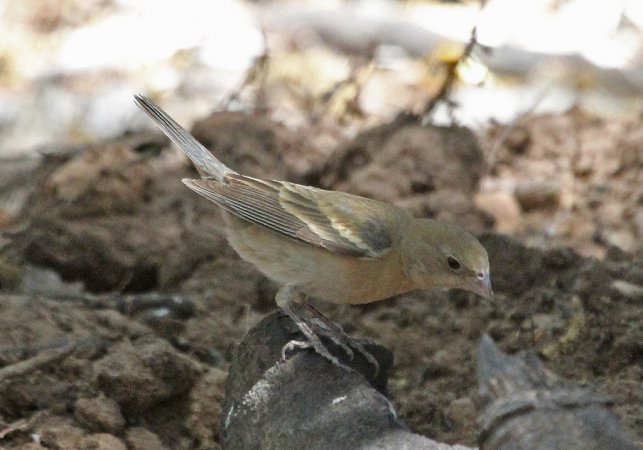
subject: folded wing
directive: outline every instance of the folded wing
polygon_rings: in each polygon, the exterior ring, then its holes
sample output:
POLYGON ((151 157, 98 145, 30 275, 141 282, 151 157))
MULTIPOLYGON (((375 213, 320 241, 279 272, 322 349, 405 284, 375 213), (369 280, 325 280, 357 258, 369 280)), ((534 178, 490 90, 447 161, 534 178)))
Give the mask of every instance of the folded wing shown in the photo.
POLYGON ((344 193, 319 189, 282 181, 269 181, 230 173, 225 179, 225 183, 205 179, 195 180, 183 180, 187 186, 243 220, 264 226, 276 232, 308 244, 318 246, 338 254, 369 258, 376 258, 386 253, 398 237, 390 231, 401 229, 392 225, 401 221, 410 220, 410 215, 401 210, 376 201, 344 193))

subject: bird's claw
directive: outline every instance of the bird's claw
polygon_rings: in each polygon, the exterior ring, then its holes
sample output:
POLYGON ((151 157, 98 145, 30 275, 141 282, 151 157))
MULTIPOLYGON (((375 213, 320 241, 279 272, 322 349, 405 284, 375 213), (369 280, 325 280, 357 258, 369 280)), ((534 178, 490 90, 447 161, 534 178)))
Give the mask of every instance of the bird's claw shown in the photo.
POLYGON ((316 342, 296 340, 290 340, 282 349, 282 360, 286 361, 288 353, 296 349, 302 349, 313 348, 316 352, 334 365, 349 372, 354 372, 355 370, 340 362, 336 357, 331 354, 321 342, 320 340, 316 342))
POLYGON ((313 347, 308 341, 298 340, 291 340, 282 347, 281 354, 281 359, 284 360, 289 359, 287 354, 297 349, 305 349, 313 347))
POLYGON ((350 346, 352 343, 350 338, 345 333, 340 325, 334 323, 330 323, 319 318, 316 318, 311 321, 320 331, 317 333, 327 337, 336 345, 344 351, 348 357, 349 361, 352 361, 354 357, 354 353, 350 346), (350 344, 346 342, 350 342, 350 344))
POLYGON ((294 322, 305 337, 307 341, 294 340, 289 342, 282 350, 282 356, 285 360, 286 353, 296 349, 313 348, 316 352, 335 365, 342 368, 352 370, 342 363, 334 356, 329 351, 321 340, 321 337, 326 337, 345 352, 350 362, 354 359, 355 354, 354 349, 363 355, 368 362, 374 367, 374 377, 378 377, 380 368, 378 361, 365 349, 363 345, 348 336, 340 325, 329 320, 318 311, 306 304, 308 308, 316 317, 309 319, 305 319, 294 312, 291 305, 284 310, 294 322))

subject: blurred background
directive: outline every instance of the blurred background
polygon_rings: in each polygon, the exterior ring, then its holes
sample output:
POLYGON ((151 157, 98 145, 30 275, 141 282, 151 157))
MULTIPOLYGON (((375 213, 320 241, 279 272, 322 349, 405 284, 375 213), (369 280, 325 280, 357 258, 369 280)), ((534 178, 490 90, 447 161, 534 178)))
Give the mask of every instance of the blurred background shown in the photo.
MULTIPOLYGON (((435 61, 455 58, 476 25, 482 47, 458 72, 462 85, 452 99, 460 104, 455 116, 463 123, 478 128, 488 127, 492 120, 507 123, 524 113, 562 112, 578 104, 604 117, 636 117, 640 112, 643 87, 642 51, 643 5, 635 0, 600 2, 589 0, 494 0, 482 6, 477 1, 275 1, 159 2, 140 0, 29 0, 0 3, 2 34, 0 42, 0 122, 3 131, 0 143, 4 155, 26 152, 53 142, 63 145, 116 135, 143 122, 130 103, 131 92, 158 93, 191 116, 210 110, 241 83, 258 56, 270 54, 272 67, 267 76, 275 83, 296 80, 296 88, 313 96, 348 78, 353 68, 367 58, 373 63, 372 73, 366 74, 360 105, 373 120, 384 120, 402 109, 411 109, 439 83, 435 61)), ((301 120, 290 104, 277 103, 269 105, 282 120, 297 125, 301 120)))
MULTIPOLYGON (((433 106, 424 121, 436 124, 460 124, 471 128, 480 137, 490 170, 482 177, 475 204, 493 218, 496 230, 514 234, 540 245, 561 241, 588 255, 603 256, 608 246, 640 252, 643 223, 641 208, 641 174, 641 130, 637 125, 643 111, 643 4, 636 0, 601 1, 585 0, 464 1, 266 1, 244 2, 238 0, 163 2, 136 0, 28 0, 0 2, 0 158, 23 158, 151 127, 150 121, 133 108, 132 93, 148 93, 185 125, 216 109, 266 111, 271 118, 310 137, 310 150, 327 157, 337 145, 368 127, 384 123, 405 112, 419 113, 443 86, 450 67, 456 66, 454 83, 446 101, 433 106), (475 26, 479 43, 467 58, 460 58, 475 26), (545 114, 561 114, 559 119, 534 119, 545 114), (530 145, 540 150, 523 152, 530 145)), ((8 215, 20 205, 4 206, 8 215)))

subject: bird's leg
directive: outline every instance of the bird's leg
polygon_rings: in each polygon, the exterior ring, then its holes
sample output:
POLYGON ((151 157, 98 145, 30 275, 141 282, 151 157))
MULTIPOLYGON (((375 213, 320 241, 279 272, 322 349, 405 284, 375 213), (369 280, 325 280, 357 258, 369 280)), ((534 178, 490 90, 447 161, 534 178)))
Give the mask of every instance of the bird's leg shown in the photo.
POLYGON ((373 365, 375 369, 375 376, 378 376, 379 372, 379 364, 376 358, 372 356, 372 354, 366 350, 362 344, 356 341, 346 334, 341 325, 327 318, 316 308, 307 302, 303 304, 317 317, 312 321, 316 326, 325 330, 324 335, 328 336, 333 342, 344 350, 352 361, 353 353, 351 346, 365 357, 367 361, 373 365))
POLYGON ((302 295, 295 285, 286 285, 279 290, 276 297, 277 304, 294 322, 305 337, 307 341, 290 341, 282 350, 282 356, 285 360, 286 353, 296 348, 312 348, 319 354, 338 366, 347 369, 348 367, 339 362, 337 358, 331 354, 321 341, 320 336, 326 337, 338 346, 343 349, 351 360, 354 355, 353 348, 364 356, 367 361, 375 368, 375 377, 379 372, 379 363, 361 344, 348 336, 340 325, 327 318, 313 306, 303 300, 302 295), (295 311, 295 305, 301 305, 307 308, 311 313, 313 318, 309 320, 295 311))
POLYGON ((277 305, 285 312, 296 325, 305 337, 307 342, 298 341, 294 340, 285 345, 282 350, 282 358, 285 359, 286 353, 294 348, 300 348, 311 347, 319 354, 335 365, 349 371, 353 370, 341 363, 336 357, 332 355, 324 345, 319 337, 311 328, 306 319, 300 316, 293 308, 293 304, 301 295, 294 285, 286 285, 279 290, 276 296, 277 305))
POLYGON ((347 354, 350 361, 355 356, 353 351, 347 342, 350 342, 350 338, 345 333, 341 325, 327 318, 316 308, 306 301, 305 301, 301 304, 306 307, 313 315, 311 322, 322 334, 330 339, 347 354))

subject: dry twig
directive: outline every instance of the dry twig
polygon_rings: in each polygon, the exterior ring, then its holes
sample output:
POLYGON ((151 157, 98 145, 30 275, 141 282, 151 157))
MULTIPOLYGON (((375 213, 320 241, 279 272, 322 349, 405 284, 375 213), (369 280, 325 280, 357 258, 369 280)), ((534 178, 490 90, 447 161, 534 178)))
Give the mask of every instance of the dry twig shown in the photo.
POLYGON ((5 367, 0 369, 0 384, 9 380, 20 376, 24 376, 30 373, 44 368, 56 363, 70 354, 75 347, 75 343, 70 343, 58 348, 44 350, 33 357, 5 367))
POLYGON ((453 103, 449 98, 457 78, 457 69, 459 65, 469 57, 478 44, 477 37, 477 25, 472 30, 470 38, 461 55, 456 60, 444 63, 447 67, 447 74, 444 81, 436 95, 432 97, 419 117, 426 118, 440 102, 446 102, 449 107, 453 107, 453 103))

